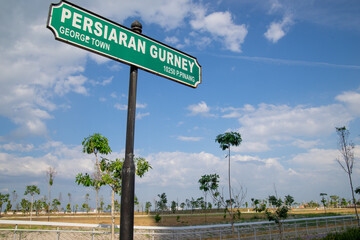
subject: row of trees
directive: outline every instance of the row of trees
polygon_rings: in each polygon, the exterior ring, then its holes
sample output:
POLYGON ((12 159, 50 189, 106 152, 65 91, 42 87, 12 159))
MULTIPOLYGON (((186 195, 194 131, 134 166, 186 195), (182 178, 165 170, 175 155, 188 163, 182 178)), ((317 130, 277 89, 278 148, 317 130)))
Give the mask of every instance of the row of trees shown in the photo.
MULTIPOLYGON (((228 194, 229 198, 225 197, 222 191, 219 191, 219 177, 216 173, 202 176, 199 180, 200 186, 200 190, 204 192, 204 197, 188 200, 184 203, 179 204, 193 208, 192 209, 200 207, 204 209, 212 208, 212 204, 209 205, 207 198, 210 195, 215 206, 219 208, 224 207, 225 215, 229 214, 232 220, 232 225, 236 216, 240 216, 239 208, 242 205, 246 195, 246 191, 241 188, 239 192, 235 193, 231 186, 230 176, 231 172, 231 150, 231 146, 239 146, 242 141, 241 135, 236 132, 227 132, 217 136, 215 140, 220 146, 221 150, 228 150, 226 157, 228 160, 228 194), (233 208, 237 209, 234 212, 233 208)), ((114 222, 114 210, 115 206, 114 197, 116 193, 121 194, 121 180, 123 161, 119 159, 111 160, 101 157, 100 162, 97 154, 108 155, 112 151, 106 138, 97 133, 84 139, 83 144, 83 153, 94 154, 95 158, 95 170, 92 174, 86 173, 79 173, 76 178, 75 182, 86 187, 92 187, 96 190, 97 196, 97 211, 99 211, 99 190, 102 186, 107 185, 112 189, 112 199, 111 206, 112 218, 114 222)), ((335 128, 339 138, 339 150, 342 156, 337 161, 348 176, 352 194, 352 202, 355 207, 356 215, 359 223, 359 220, 354 192, 359 192, 360 192, 360 187, 354 191, 352 180, 352 171, 354 163, 354 144, 348 138, 350 133, 345 127, 335 128)), ((288 194, 283 201, 275 195, 268 199, 270 205, 275 206, 277 210, 275 212, 278 218, 285 210, 285 206, 290 207, 289 202, 292 197, 288 194)), ((136 174, 141 177, 151 168, 150 164, 143 158, 136 158, 135 162, 137 166, 136 174)), ((47 175, 49 182, 49 200, 47 209, 49 210, 51 199, 51 188, 56 174, 55 170, 50 168, 47 175)), ((161 199, 154 204, 157 209, 164 209, 167 203, 166 194, 164 193, 157 196, 161 199)), ((267 211, 266 206, 257 199, 251 199, 256 211, 267 211)), ((331 194, 330 199, 330 204, 337 207, 338 201, 337 196, 331 194)), ((31 204, 30 208, 33 209, 33 196, 37 193, 35 188, 26 192, 31 196, 31 204)), ((325 197, 327 193, 320 193, 324 207, 327 207, 329 202, 325 197)), ((171 209, 175 209, 179 206, 173 201, 171 204, 171 209)), ((151 203, 147 202, 144 208, 148 211, 151 207, 151 203)), ((277 217, 267 212, 269 219, 277 217)), ((6 201, 10 196, 3 196, 6 201)))

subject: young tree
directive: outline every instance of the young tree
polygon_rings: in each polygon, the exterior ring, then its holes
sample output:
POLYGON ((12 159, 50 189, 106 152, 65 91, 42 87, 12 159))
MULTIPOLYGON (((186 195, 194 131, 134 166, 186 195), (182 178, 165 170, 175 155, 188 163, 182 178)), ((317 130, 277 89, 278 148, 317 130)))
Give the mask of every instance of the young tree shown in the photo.
POLYGON ((342 198, 340 203, 341 207, 346 207, 347 205, 347 200, 344 198, 342 198))
POLYGON ((90 200, 89 193, 86 193, 85 197, 85 201, 82 205, 82 210, 87 212, 87 214, 90 210, 89 201, 90 200))
POLYGON ((43 201, 41 199, 37 199, 39 200, 34 201, 34 206, 36 214, 36 217, 42 208, 43 206, 43 201))
POLYGON ((71 205, 69 202, 66 207, 66 211, 67 213, 71 213, 71 205))
POLYGON ((151 202, 146 202, 145 205, 145 210, 147 214, 149 214, 151 206, 152 206, 151 202))
POLYGON ((101 196, 100 199, 100 207, 99 208, 100 212, 103 212, 104 210, 104 205, 105 205, 103 196, 101 196))
POLYGON ((285 205, 290 207, 291 208, 294 202, 294 198, 290 195, 286 195, 285 198, 285 205))
POLYGON ((86 211, 87 215, 90 210, 90 207, 88 203, 84 202, 82 205, 82 210, 85 211, 86 211))
POLYGON ((76 215, 79 205, 77 204, 75 204, 75 208, 74 212, 76 215))
POLYGON ((186 205, 183 201, 181 204, 180 202, 180 207, 183 211, 184 210, 186 205))
POLYGON ((234 204, 235 202, 235 207, 240 208, 246 196, 246 189, 245 191, 241 185, 240 191, 236 194, 232 194, 236 197, 234 199, 228 200, 224 197, 224 195, 220 193, 219 188, 219 178, 220 178, 218 174, 211 174, 207 175, 204 175, 200 178, 198 182, 200 183, 200 190, 208 192, 210 192, 210 195, 215 203, 218 207, 219 210, 221 206, 225 206, 224 212, 225 212, 224 216, 226 217, 226 212, 228 212, 231 218, 232 229, 234 233, 234 220, 237 215, 240 220, 240 212, 238 208, 235 216, 234 211, 229 211, 229 206, 231 206, 233 202, 234 204))
POLYGON ((320 193, 321 198, 322 197, 321 201, 324 207, 325 213, 326 213, 327 200, 326 200, 325 196, 327 196, 327 193, 320 193))
POLYGON ((46 171, 47 183, 48 181, 49 187, 49 197, 48 201, 49 199, 48 209, 46 209, 48 213, 48 222, 50 219, 50 214, 51 198, 51 188, 54 182, 55 177, 56 175, 56 171, 54 167, 49 166, 47 170, 46 171))
MULTIPOLYGON (((111 212, 112 220, 112 239, 114 238, 115 214, 115 201, 114 203, 115 194, 121 194, 121 182, 123 162, 119 159, 112 161, 102 157, 100 164, 100 174, 101 178, 100 180, 96 180, 90 177, 87 173, 83 174, 78 174, 76 178, 76 182, 83 185, 87 187, 92 186, 99 183, 99 186, 106 185, 110 186, 112 190, 112 197, 111 204, 112 208, 111 212)), ((136 166, 136 176, 143 177, 145 173, 151 169, 150 163, 143 158, 139 157, 134 159, 136 166)))
POLYGON ((83 147, 83 152, 89 154, 94 154, 95 156, 96 162, 96 166, 94 176, 95 181, 93 187, 95 188, 97 195, 97 204, 96 208, 98 212, 99 204, 99 196, 98 196, 101 185, 100 180, 101 182, 101 173, 100 164, 98 160, 98 153, 107 155, 107 154, 111 153, 111 149, 109 145, 108 140, 107 138, 98 133, 93 133, 95 134, 91 135, 84 139, 82 143, 83 147))
POLYGON ((331 199, 330 204, 335 208, 339 207, 338 206, 340 197, 336 195, 331 195, 330 198, 331 199))
POLYGON ((35 185, 28 185, 26 188, 26 190, 24 194, 25 195, 30 194, 31 196, 31 200, 30 217, 30 221, 32 221, 32 217, 33 203, 33 196, 36 194, 40 195, 40 189, 35 185))
POLYGON ((0 192, 0 217, 1 215, 2 207, 3 203, 10 201, 9 200, 9 194, 1 194, 0 192))
POLYGON ((53 198, 52 205, 52 209, 57 212, 59 211, 58 206, 62 205, 61 204, 59 200, 55 198, 54 200, 53 198))
MULTIPOLYGON (((5 213, 9 213, 7 212, 11 211, 12 205, 10 199, 7 201, 6 209, 5 207, 5 213)), ((1 208, 0 210, 0 216, 1 214, 1 208)))
POLYGON ((254 207, 254 209, 253 210, 257 213, 259 213, 265 210, 266 208, 266 204, 260 202, 260 199, 257 199, 251 198, 252 204, 254 207))
POLYGON ((23 213, 24 214, 29 211, 30 211, 30 209, 31 203, 27 200, 25 199, 26 198, 22 199, 20 203, 21 207, 21 210, 23 213))
POLYGON ((121 206, 120 202, 116 199, 114 202, 114 208, 115 212, 118 212, 119 214, 121 206))
MULTIPOLYGON (((280 239, 283 239, 282 226, 282 220, 286 219, 288 216, 288 212, 290 208, 290 203, 288 200, 287 204, 283 202, 281 198, 280 198, 274 197, 276 198, 271 198, 271 204, 276 207, 276 210, 273 212, 267 209, 266 208, 265 213, 269 221, 274 221, 278 226, 279 231, 280 235, 280 239)), ((270 201, 270 196, 269 198, 269 203, 270 201)))
POLYGON ((165 193, 161 193, 163 194, 158 194, 159 200, 158 202, 157 200, 157 206, 158 210, 163 211, 167 209, 167 205, 166 207, 167 201, 167 197, 165 193))
POLYGON ((175 214, 177 207, 177 203, 174 201, 171 202, 171 207, 170 207, 173 214, 175 214))
MULTIPOLYGON (((239 133, 235 132, 227 132, 223 134, 219 134, 216 138, 215 141, 219 143, 222 150, 224 150, 228 149, 228 176, 229 192, 230 206, 230 210, 231 214, 233 212, 232 207, 231 185, 230 166, 230 156, 231 152, 230 150, 231 146, 239 146, 242 141, 241 135, 239 133)), ((232 223, 233 225, 233 221, 232 219, 232 223)))
POLYGON ((352 180, 352 171, 354 163, 354 149, 355 147, 353 143, 348 139, 350 134, 346 127, 344 126, 345 127, 336 128, 336 131, 339 137, 339 150, 341 155, 341 159, 337 158, 337 161, 345 172, 347 173, 349 180, 352 196, 354 207, 359 228, 360 226, 359 216, 357 210, 357 209, 352 180))

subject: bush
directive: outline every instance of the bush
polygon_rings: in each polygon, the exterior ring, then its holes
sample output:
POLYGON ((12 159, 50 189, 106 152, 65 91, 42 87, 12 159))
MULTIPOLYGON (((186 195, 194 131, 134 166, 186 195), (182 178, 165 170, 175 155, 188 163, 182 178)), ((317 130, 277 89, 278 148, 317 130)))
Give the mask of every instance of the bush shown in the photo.
POLYGON ((350 228, 345 231, 346 232, 336 233, 332 233, 327 235, 326 237, 322 238, 322 240, 355 240, 360 239, 360 229, 358 228, 350 228))
POLYGON ((159 223, 161 219, 161 216, 158 214, 156 214, 154 218, 157 224, 158 223, 159 223))

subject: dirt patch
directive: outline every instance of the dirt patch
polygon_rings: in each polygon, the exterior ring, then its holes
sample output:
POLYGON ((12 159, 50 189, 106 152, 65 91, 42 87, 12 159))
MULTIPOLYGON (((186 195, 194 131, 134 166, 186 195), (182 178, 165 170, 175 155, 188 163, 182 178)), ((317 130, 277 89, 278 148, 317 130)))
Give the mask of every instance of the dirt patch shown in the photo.
MULTIPOLYGON (((149 215, 138 213, 135 214, 134 221, 134 225, 139 226, 185 226, 230 223, 230 218, 228 214, 225 219, 223 213, 215 213, 207 214, 201 213, 195 214, 182 214, 180 213, 161 215, 161 221, 157 224, 153 215, 149 215)), ((50 222, 59 222, 82 223, 98 224, 111 225, 111 218, 110 214, 101 214, 99 217, 92 213, 93 214, 78 214, 74 215, 68 214, 58 214, 50 216, 50 222)), ((323 216, 324 212, 323 210, 309 209, 296 209, 290 212, 290 218, 295 218, 312 216, 316 217, 316 215, 323 216)), ((242 211, 241 218, 238 222, 247 222, 253 220, 266 220, 265 214, 249 212, 243 209, 242 211)), ((327 209, 327 213, 338 214, 354 214, 354 209, 327 209)), ((1 219, 18 220, 28 221, 30 220, 29 216, 15 216, 10 214, 1 217, 1 219)), ((33 216, 33 221, 48 221, 48 215, 41 215, 39 216, 33 216)), ((120 214, 116 215, 115 223, 119 226, 120 220, 120 214)))

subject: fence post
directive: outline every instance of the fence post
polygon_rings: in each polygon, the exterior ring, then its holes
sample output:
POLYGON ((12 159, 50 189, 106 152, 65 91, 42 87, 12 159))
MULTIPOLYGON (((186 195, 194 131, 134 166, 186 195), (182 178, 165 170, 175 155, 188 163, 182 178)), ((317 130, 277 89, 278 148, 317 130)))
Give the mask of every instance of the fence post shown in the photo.
POLYGON ((329 233, 328 226, 328 222, 326 218, 326 229, 327 233, 329 233))
POLYGON ((16 234, 17 226, 19 225, 16 224, 14 231, 14 240, 16 240, 16 234))
POLYGON ((336 219, 334 219, 335 221, 335 232, 337 232, 337 223, 336 219))
POLYGON ((269 232, 270 240, 272 239, 271 225, 269 222, 269 232))
POLYGON ((253 229, 254 227, 254 235, 255 239, 254 237, 255 240, 257 239, 256 232, 256 227, 254 225, 253 229))
POLYGON ((60 234, 59 227, 57 227, 57 240, 60 240, 60 234))
POLYGON ((94 240, 94 227, 92 230, 92 240, 94 240))
POLYGON ((308 227, 308 223, 306 219, 306 230, 308 236, 309 234, 308 227))
POLYGON ((297 227, 297 223, 295 221, 295 231, 296 239, 298 236, 297 227))

